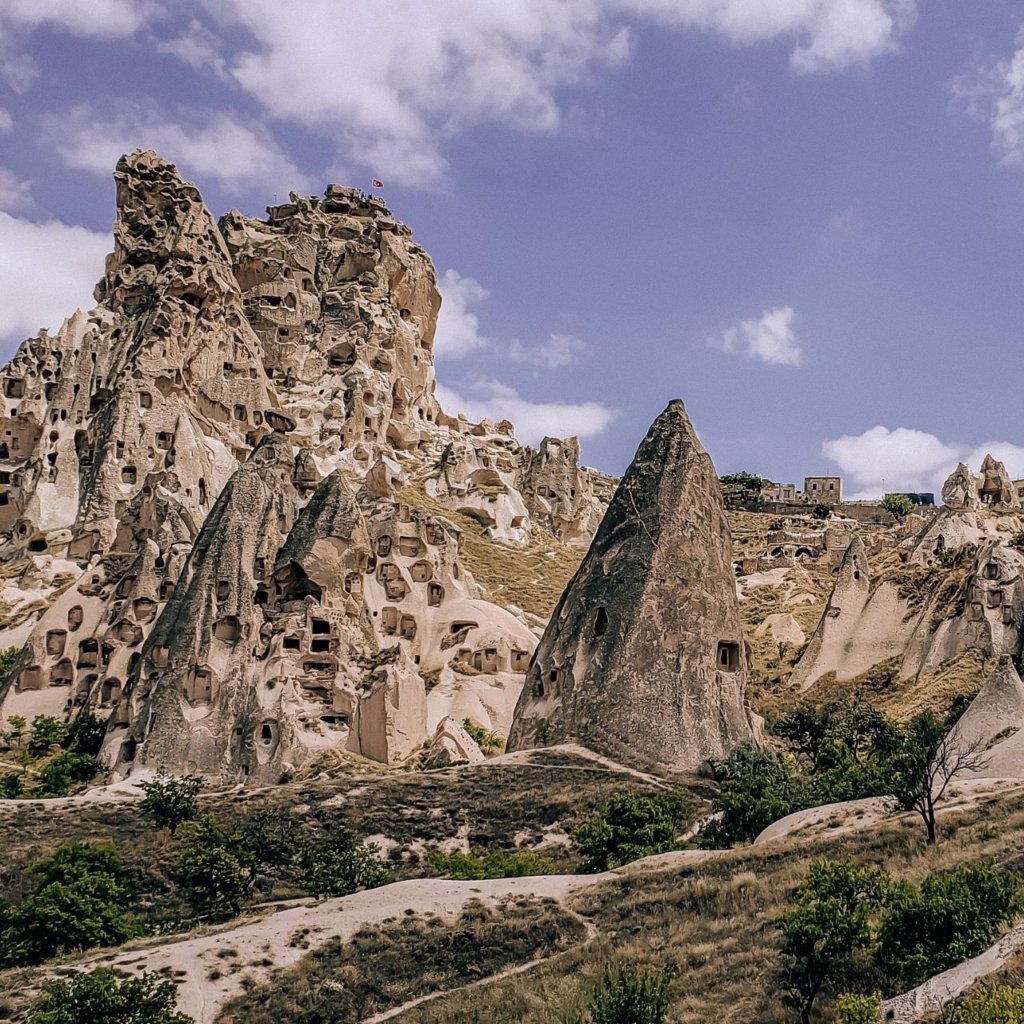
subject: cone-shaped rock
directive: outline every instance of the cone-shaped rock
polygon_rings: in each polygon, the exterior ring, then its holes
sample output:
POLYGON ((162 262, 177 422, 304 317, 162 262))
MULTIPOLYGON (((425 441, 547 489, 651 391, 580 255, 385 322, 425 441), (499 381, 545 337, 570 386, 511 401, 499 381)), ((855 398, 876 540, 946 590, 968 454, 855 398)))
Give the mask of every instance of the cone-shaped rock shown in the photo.
POLYGON ((616 491, 584 561, 563 594, 534 657, 515 715, 508 748, 523 748, 574 739, 631 759, 687 770, 760 735, 760 724, 744 703, 749 661, 742 636, 732 563, 732 543, 714 465, 698 439, 681 401, 673 401, 653 424, 616 491))

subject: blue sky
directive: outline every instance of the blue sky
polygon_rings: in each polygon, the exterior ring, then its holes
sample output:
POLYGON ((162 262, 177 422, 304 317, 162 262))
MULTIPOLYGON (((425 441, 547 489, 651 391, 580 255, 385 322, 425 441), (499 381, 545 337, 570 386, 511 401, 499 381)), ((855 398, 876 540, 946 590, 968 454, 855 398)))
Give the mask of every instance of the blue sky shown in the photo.
POLYGON ((949 3, 881 0, 389 0, 361 5, 333 0, 5 0, 0 5, 0 345, 6 358, 22 338, 87 302, 109 244, 113 210, 112 164, 125 149, 155 147, 198 184, 215 215, 234 207, 256 214, 290 189, 318 192, 330 180, 368 187, 372 175, 385 180, 384 197, 434 258, 446 298, 437 350, 442 400, 450 410, 512 418, 527 441, 551 431, 582 434, 585 461, 611 472, 621 472, 653 417, 671 397, 682 397, 721 472, 748 467, 779 480, 842 471, 849 493, 935 488, 960 457, 976 463, 988 448, 1024 477, 1024 411, 1008 383, 1017 377, 1024 323, 1024 8, 1010 0, 949 3))

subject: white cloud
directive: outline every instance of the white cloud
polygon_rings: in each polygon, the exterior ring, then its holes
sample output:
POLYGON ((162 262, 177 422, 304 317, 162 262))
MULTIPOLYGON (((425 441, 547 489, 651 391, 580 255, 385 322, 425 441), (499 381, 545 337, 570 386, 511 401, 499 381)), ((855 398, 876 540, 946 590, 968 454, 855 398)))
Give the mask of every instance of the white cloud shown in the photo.
POLYGON ((41 326, 55 330, 75 308, 92 308, 92 288, 102 275, 105 255, 111 248, 110 236, 56 221, 36 223, 0 212, 0 311, 0 339, 10 342, 35 334, 41 326))
POLYGON ((180 37, 158 42, 157 51, 175 56, 197 70, 213 70, 222 75, 225 69, 217 37, 198 20, 193 19, 180 37))
POLYGON ((443 408, 450 414, 464 413, 473 422, 487 418, 497 421, 507 419, 515 424, 517 437, 525 443, 536 444, 545 436, 564 437, 568 436, 591 437, 603 432, 617 415, 617 411, 596 402, 577 403, 535 402, 521 397, 516 390, 496 380, 479 380, 472 385, 474 393, 473 398, 439 383, 437 387, 437 397, 443 408))
POLYGON ((23 50, 22 39, 38 28, 47 28, 81 37, 115 39, 132 35, 148 21, 157 9, 150 0, 90 0, 83 2, 64 0, 4 0, 0 7, 0 74, 17 93, 25 91, 38 74, 38 67, 30 55, 23 50))
POLYGON ((718 338, 710 340, 709 345, 729 353, 743 352, 749 356, 770 364, 797 366, 801 363, 802 352, 793 327, 794 311, 787 306, 766 310, 759 319, 743 320, 735 327, 729 328, 718 338))
MULTIPOLYGON (((893 50, 915 16, 916 0, 559 0, 504 0, 500 3, 460 0, 426 4, 418 0, 394 0, 374 7, 372 18, 339 18, 336 0, 305 0, 301 14, 279 0, 202 0, 222 39, 232 22, 242 25, 253 42, 248 50, 221 50, 229 75, 273 117, 328 134, 341 146, 345 157, 400 185, 433 188, 446 177, 445 143, 455 135, 481 123, 499 123, 525 132, 550 133, 564 128, 566 115, 560 104, 561 89, 590 84, 600 72, 620 66, 630 58, 632 33, 651 22, 674 29, 704 31, 736 46, 782 41, 792 45, 790 65, 798 73, 828 72, 862 64, 893 50)), ((196 50, 188 46, 179 55, 193 63, 196 50)))
POLYGON ((12 130, 14 124, 13 119, 8 111, 4 108, 0 108, 0 133, 4 133, 12 130))
POLYGON ((1024 29, 1017 35, 1017 49, 1011 57, 981 65, 955 79, 951 87, 954 97, 970 115, 987 123, 991 129, 993 147, 1003 163, 1014 164, 1024 163, 1024 29))
POLYGON ((32 206, 31 183, 18 177, 7 168, 0 166, 0 211, 15 212, 20 212, 32 206))
POLYGON ((463 276, 453 269, 447 269, 438 282, 442 303, 437 324, 434 347, 435 356, 439 358, 455 358, 486 347, 491 343, 480 333, 479 318, 468 308, 487 299, 489 293, 479 282, 472 278, 463 276))
POLYGON ((190 124, 168 120, 153 106, 124 106, 107 118, 90 107, 82 105, 46 120, 44 130, 46 140, 69 166, 105 177, 110 175, 118 159, 123 153, 150 148, 178 164, 189 174, 217 183, 233 194, 251 186, 285 194, 292 189, 301 190, 314 185, 282 151, 266 129, 258 123, 246 121, 230 113, 211 111, 190 114, 190 124))
POLYGON ((513 362, 550 370, 575 364, 587 347, 581 339, 572 335, 552 333, 547 343, 535 346, 525 346, 517 338, 510 343, 506 356, 513 362))
POLYGON ((1008 442, 991 441, 978 445, 944 441, 931 433, 904 427, 892 429, 878 425, 858 435, 846 435, 822 443, 822 454, 837 464, 845 478, 844 489, 851 498, 876 498, 887 491, 930 492, 939 495, 943 482, 961 460, 977 471, 986 453, 1003 462, 1014 478, 1024 477, 1024 447, 1008 442))

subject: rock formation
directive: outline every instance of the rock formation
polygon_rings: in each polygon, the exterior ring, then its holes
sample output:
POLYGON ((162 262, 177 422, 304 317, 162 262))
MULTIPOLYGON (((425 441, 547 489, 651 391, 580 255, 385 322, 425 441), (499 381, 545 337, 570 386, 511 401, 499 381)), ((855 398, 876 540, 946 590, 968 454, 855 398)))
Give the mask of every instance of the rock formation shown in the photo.
POLYGON ((95 309, 22 344, 0 379, 4 405, 0 445, 0 548, 9 614, 0 644, 22 648, 19 665, 0 687, 2 714, 76 714, 84 708, 109 719, 106 757, 121 768, 158 766, 269 781, 333 748, 392 763, 423 747, 448 715, 505 734, 536 637, 519 611, 491 604, 460 560, 461 530, 437 509, 470 515, 494 544, 586 545, 603 509, 606 478, 579 465, 576 441, 546 440, 538 452, 517 443, 511 423, 471 423, 443 412, 435 397, 432 345, 440 301, 431 261, 379 199, 332 184, 322 198, 292 196, 261 221, 233 211, 217 222, 171 164, 146 151, 122 158, 116 170, 117 223, 95 309))
POLYGON ((556 607, 529 669, 509 740, 510 750, 573 739, 636 761, 689 770, 759 735, 760 726, 744 703, 749 659, 741 631, 732 563, 732 542, 714 467, 693 429, 682 403, 674 400, 655 421, 615 493, 584 560, 556 607))
POLYGON ((951 745, 957 748, 976 748, 983 764, 971 773, 971 777, 1000 778, 1024 778, 1024 686, 1011 658, 1005 655, 1000 658, 998 665, 951 732, 951 745))

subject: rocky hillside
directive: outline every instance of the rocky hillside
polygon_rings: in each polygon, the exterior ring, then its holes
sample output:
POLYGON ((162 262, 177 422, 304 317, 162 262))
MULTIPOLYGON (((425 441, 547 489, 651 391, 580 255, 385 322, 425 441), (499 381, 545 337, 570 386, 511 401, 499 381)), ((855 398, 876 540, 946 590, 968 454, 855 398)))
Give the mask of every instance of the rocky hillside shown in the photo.
POLYGON ((73 717, 87 710, 109 721, 104 757, 121 772, 153 764, 240 779, 271 781, 329 752, 344 751, 386 763, 402 762, 433 739, 447 755, 480 756, 459 724, 466 718, 505 736, 539 629, 601 518, 610 487, 607 478, 580 465, 576 440, 545 439, 537 450, 520 445, 509 422, 472 424, 441 409, 436 399, 432 348, 440 301, 431 260, 377 198, 331 184, 322 198, 293 196, 259 221, 233 211, 217 222, 173 166, 151 152, 138 152, 118 162, 114 243, 91 312, 72 315, 58 333, 25 340, 3 373, 0 503, 3 645, 21 649, 17 665, 1 691, 3 715, 73 717))

